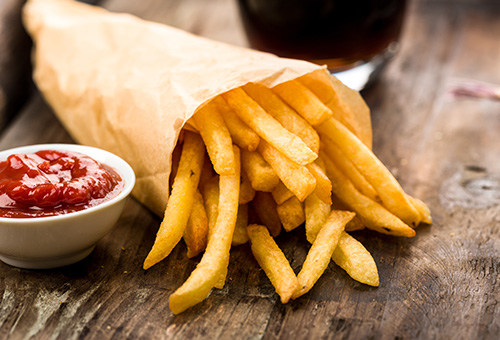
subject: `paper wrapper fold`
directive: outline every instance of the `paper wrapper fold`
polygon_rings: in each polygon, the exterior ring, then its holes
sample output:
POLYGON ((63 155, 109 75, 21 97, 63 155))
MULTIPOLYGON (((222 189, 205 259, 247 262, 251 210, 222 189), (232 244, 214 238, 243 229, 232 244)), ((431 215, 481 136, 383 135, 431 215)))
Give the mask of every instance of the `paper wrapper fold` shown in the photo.
POLYGON ((312 72, 316 77, 329 80, 325 69, 311 63, 278 57, 205 39, 168 26, 145 21, 127 14, 110 13, 103 9, 67 0, 30 0, 24 8, 24 23, 34 42, 34 78, 38 87, 65 127, 77 142, 106 149, 120 156, 130 163, 138 176, 133 195, 158 215, 162 217, 168 197, 168 183, 171 164, 171 156, 181 129, 189 118, 205 103, 222 93, 250 82, 260 83, 270 87, 312 72))

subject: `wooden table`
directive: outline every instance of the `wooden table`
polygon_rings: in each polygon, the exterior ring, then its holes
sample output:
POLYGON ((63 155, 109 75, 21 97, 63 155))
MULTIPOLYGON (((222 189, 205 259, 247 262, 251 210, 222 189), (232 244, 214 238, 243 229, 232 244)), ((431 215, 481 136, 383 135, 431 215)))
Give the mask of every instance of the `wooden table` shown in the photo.
MULTIPOLYGON (((465 81, 472 80, 500 84, 500 5, 496 0, 428 1, 411 2, 402 38, 402 50, 385 71, 378 83, 363 94, 372 110, 376 153, 394 174, 408 192, 426 201, 433 211, 433 226, 419 227, 416 238, 408 239, 388 237, 365 230, 354 234, 372 253, 378 265, 381 281, 380 288, 371 288, 355 282, 332 263, 311 292, 283 306, 246 245, 232 249, 227 283, 223 290, 215 290, 203 303, 176 317, 168 310, 168 297, 187 277, 198 260, 187 260, 185 245, 179 244, 167 259, 147 271, 142 270, 141 265, 153 242, 160 220, 132 198, 113 231, 99 242, 94 252, 80 263, 60 269, 39 271, 19 269, 0 263, 0 338, 5 339, 261 339, 414 339, 498 339, 500 330, 500 101, 476 98, 456 98, 449 94, 450 89, 465 81)), ((240 45, 246 45, 233 0, 170 0, 108 0, 100 3, 109 10, 130 12, 144 18, 174 25, 198 34, 240 45)), ((72 141, 38 93, 34 93, 1 134, 0 149, 35 143, 72 141)), ((295 269, 299 268, 308 250, 302 231, 295 231, 278 240, 295 269)), ((0 15, 3 8, 18 9, 15 1, 9 0, 0 5, 0 15)), ((25 51, 26 41, 8 40, 10 45, 22 44, 17 51, 25 51)), ((8 31, 0 31, 0 46, 6 46, 8 31)), ((27 94, 31 88, 28 84, 16 93, 27 94)), ((13 69, 0 68, 0 79, 13 69)), ((22 76, 26 69, 19 68, 17 75, 22 76)), ((21 60, 22 55, 14 54, 14 60, 21 60)), ((12 84, 21 78, 11 77, 12 84)))

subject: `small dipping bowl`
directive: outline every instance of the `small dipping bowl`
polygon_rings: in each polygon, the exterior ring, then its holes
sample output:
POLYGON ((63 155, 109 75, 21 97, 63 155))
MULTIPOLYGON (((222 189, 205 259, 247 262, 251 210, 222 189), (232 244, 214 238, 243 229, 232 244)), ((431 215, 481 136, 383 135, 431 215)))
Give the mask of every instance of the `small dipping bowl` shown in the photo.
POLYGON ((115 169, 120 175, 125 183, 122 191, 115 197, 98 205, 78 211, 55 216, 28 218, 12 218, 0 217, 0 260, 12 266, 29 269, 46 269, 70 265, 83 259, 91 253, 99 240, 109 232, 116 223, 122 212, 127 198, 135 185, 135 174, 129 164, 119 157, 109 152, 97 148, 73 144, 41 144, 14 148, 0 152, 0 161, 5 161, 10 154, 28 154, 43 150, 56 150, 77 152, 89 156, 99 162, 115 169))

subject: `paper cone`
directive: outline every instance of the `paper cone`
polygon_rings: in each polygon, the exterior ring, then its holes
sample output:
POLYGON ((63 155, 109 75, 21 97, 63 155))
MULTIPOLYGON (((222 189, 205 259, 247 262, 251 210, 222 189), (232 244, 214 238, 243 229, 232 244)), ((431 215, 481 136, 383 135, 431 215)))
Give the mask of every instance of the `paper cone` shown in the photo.
POLYGON ((68 0, 30 0, 24 8, 24 22, 34 41, 34 81, 65 127, 77 142, 106 149, 122 157, 131 164, 137 174, 137 182, 133 195, 158 215, 162 217, 168 196, 168 182, 171 165, 171 155, 182 127, 200 106, 219 94, 251 82, 261 83, 269 87, 314 72, 318 78, 329 79, 325 68, 307 62, 282 58, 201 38, 177 29, 139 19, 130 15, 111 13, 99 8, 68 0))

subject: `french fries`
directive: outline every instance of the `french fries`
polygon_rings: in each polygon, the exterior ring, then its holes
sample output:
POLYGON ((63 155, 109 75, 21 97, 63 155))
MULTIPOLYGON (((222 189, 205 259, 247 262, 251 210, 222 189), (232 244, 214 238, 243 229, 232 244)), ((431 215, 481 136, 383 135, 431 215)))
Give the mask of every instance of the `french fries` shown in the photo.
POLYGON ((205 149, 201 138, 193 132, 186 132, 182 151, 176 176, 173 183, 172 190, 165 212, 165 217, 161 224, 152 248, 145 260, 143 266, 146 270, 168 256, 177 243, 181 240, 189 218, 199 180, 205 153, 205 149))
POLYGON ((291 160, 301 165, 309 164, 317 158, 317 154, 315 153, 298 137, 284 128, 281 124, 262 108, 240 88, 221 94, 229 105, 242 120, 256 132, 259 136, 285 155, 291 160))
POLYGON ((321 135, 325 137, 324 142, 332 142, 340 149, 345 156, 349 158, 359 171, 368 181, 377 192, 385 207, 407 224, 414 227, 420 223, 420 216, 418 212, 410 202, 398 182, 389 171, 373 153, 372 151, 344 126, 334 118, 330 118, 325 122, 317 127, 321 135))
POLYGON ((294 196, 289 199, 276 207, 277 212, 282 225, 284 230, 288 232, 298 227, 305 222, 305 215, 303 205, 303 203, 299 201, 297 197, 294 196))
POLYGON ((252 252, 257 261, 268 277, 275 288, 283 303, 287 303, 297 289, 299 285, 298 280, 294 272, 284 254, 270 235, 266 227, 259 225, 248 225, 247 230, 250 239, 252 252))
POLYGON ((315 190, 316 195, 327 204, 331 204, 332 202, 331 198, 332 192, 332 184, 330 180, 325 173, 321 167, 315 163, 310 163, 312 164, 307 165, 307 168, 311 174, 315 177, 316 181, 316 185, 315 190))
POLYGON ((294 81, 289 81, 278 85, 273 88, 273 91, 277 93, 281 98, 293 108, 312 125, 315 126, 321 124, 334 115, 332 111, 322 102, 306 87, 296 80, 294 81))
POLYGON ((326 221, 332 209, 331 205, 328 204, 323 201, 314 193, 306 198, 304 205, 305 220, 305 224, 306 238, 312 244, 319 231, 326 221))
POLYGON ((276 149, 262 140, 259 146, 258 145, 258 150, 264 158, 271 166, 284 184, 300 201, 304 201, 306 197, 312 193, 316 187, 316 179, 306 167, 293 162, 283 155, 276 149))
POLYGON ((228 130, 222 117, 216 106, 211 102, 199 110, 193 118, 196 125, 199 129, 200 134, 206 146, 210 158, 213 164, 215 172, 221 175, 234 174, 235 162, 232 147, 232 140, 228 130))
POLYGON ((277 204, 281 204, 290 198, 294 196, 293 192, 292 192, 286 187, 284 183, 280 181, 276 187, 275 187, 271 193, 274 199, 277 204))
POLYGON ((371 128, 366 116, 369 111, 359 95, 333 80, 330 87, 323 77, 307 76, 271 87, 253 83, 225 92, 206 103, 191 117, 172 158, 171 193, 155 242, 144 262, 145 270, 165 258, 183 236, 190 258, 203 254, 196 268, 184 283, 170 297, 170 309, 177 314, 204 300, 213 288, 224 288, 228 269, 230 248, 248 243, 255 258, 271 282, 283 304, 309 292, 332 260, 354 279, 367 285, 379 286, 379 278, 375 261, 366 248, 346 232, 366 228, 388 235, 410 237, 415 235, 414 227, 420 222, 431 223, 432 219, 428 208, 422 201, 407 194, 371 150, 371 128), (304 228, 307 240, 311 245, 300 272, 296 275, 274 238, 285 237, 281 230, 288 232, 304 228))
POLYGON ((338 244, 332 255, 332 258, 336 264, 342 268, 354 279, 362 283, 373 286, 379 286, 379 281, 378 270, 372 256, 361 243, 344 231, 340 237, 338 244))
POLYGON ((242 150, 255 151, 258 145, 260 138, 253 130, 240 119, 221 97, 216 97, 213 101, 218 110, 221 114, 224 120, 232 138, 235 144, 239 146, 242 150))
POLYGON ((381 205, 360 193, 343 173, 329 160, 327 156, 322 157, 327 165, 327 169, 330 178, 332 178, 336 184, 333 188, 334 194, 345 204, 360 216, 367 227, 381 233, 397 236, 414 237, 415 231, 381 205))
POLYGON ((293 293, 292 298, 295 299, 309 291, 322 274, 328 265, 342 233, 345 229, 345 225, 354 217, 355 213, 344 211, 332 210, 326 222, 321 228, 312 244, 302 268, 297 277, 299 284, 299 288, 293 293))
POLYGON ((201 253, 206 248, 208 233, 208 220, 204 205, 203 198, 199 190, 196 190, 193 199, 194 199, 191 211, 186 228, 185 229, 183 237, 187 247, 187 256, 190 258, 194 257, 201 253))
POLYGON ((241 245, 246 243, 250 240, 246 231, 246 227, 248 226, 248 205, 244 204, 239 206, 238 210, 237 219, 235 225, 235 229, 233 234, 232 245, 233 246, 241 245))
POLYGON ((320 142, 319 136, 315 129, 303 118, 287 105, 271 90, 262 85, 250 83, 243 87, 244 91, 248 93, 261 107, 272 115, 284 128, 301 138, 306 145, 314 152, 317 154, 319 152, 320 142))
POLYGON ((259 152, 249 152, 243 150, 241 157, 242 167, 251 184, 252 188, 257 191, 271 192, 278 184, 279 178, 271 166, 266 161, 259 152))
POLYGON ((227 267, 229 260, 229 252, 233 236, 235 225, 237 219, 240 175, 239 158, 239 148, 233 147, 235 159, 235 168, 234 174, 228 175, 221 175, 219 181, 219 195, 218 214, 214 229, 209 238, 206 250, 200 262, 185 283, 170 296, 169 306, 173 313, 177 314, 194 305, 200 302, 209 294, 211 289, 216 286, 222 275, 227 271, 227 267))

